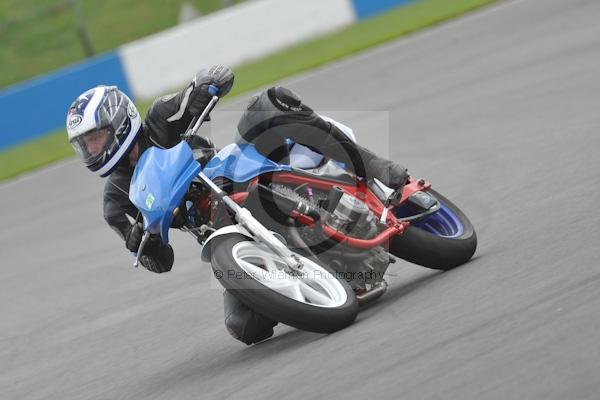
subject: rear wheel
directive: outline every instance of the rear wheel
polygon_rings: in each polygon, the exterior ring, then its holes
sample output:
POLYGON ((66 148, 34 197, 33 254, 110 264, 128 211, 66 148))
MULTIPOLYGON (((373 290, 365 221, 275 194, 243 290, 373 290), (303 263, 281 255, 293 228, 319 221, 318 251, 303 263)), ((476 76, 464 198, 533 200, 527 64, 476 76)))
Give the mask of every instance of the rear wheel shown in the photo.
POLYGON ((463 264, 470 260, 477 248, 477 237, 472 224, 463 212, 452 202, 436 191, 430 190, 431 194, 437 198, 441 205, 440 210, 425 219, 412 223, 403 234, 395 237, 390 245, 390 252, 395 255, 407 261, 429 268, 443 270, 448 270, 463 264))
POLYGON ((337 279, 334 272, 310 259, 297 254, 303 264, 303 276, 295 276, 288 272, 285 262, 263 244, 253 241, 242 235, 232 234, 213 239, 211 264, 216 276, 225 288, 251 309, 273 320, 304 330, 322 333, 330 333, 348 326, 355 320, 358 310, 358 304, 354 292, 346 281, 337 279))

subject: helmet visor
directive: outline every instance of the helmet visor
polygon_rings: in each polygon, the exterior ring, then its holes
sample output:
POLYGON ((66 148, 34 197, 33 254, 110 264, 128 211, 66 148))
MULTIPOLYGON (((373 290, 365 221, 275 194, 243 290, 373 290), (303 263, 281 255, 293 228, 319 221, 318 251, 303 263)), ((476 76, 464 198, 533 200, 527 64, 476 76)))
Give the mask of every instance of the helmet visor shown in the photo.
POLYGON ((115 144, 116 138, 111 128, 105 127, 107 128, 96 129, 85 133, 72 139, 71 143, 76 152, 86 165, 91 165, 96 163, 106 157, 115 144))

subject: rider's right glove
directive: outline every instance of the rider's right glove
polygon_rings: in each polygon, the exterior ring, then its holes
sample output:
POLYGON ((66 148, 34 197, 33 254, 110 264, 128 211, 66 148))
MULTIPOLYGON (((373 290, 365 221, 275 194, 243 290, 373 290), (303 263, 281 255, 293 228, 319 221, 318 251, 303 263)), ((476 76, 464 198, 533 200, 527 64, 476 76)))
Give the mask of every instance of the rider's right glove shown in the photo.
MULTIPOLYGON (((174 254, 170 245, 164 245, 158 235, 152 235, 145 245, 140 260, 141 264, 147 269, 156 273, 161 273, 170 271, 174 261, 174 254)), ((133 253, 137 252, 141 243, 144 231, 142 223, 139 222, 132 225, 125 237, 125 242, 127 249, 133 253)))
POLYGON ((137 252, 141 243, 144 231, 142 223, 138 222, 133 224, 125 236, 125 244, 127 249, 134 253, 137 252))
POLYGON ((221 97, 225 96, 230 90, 233 85, 234 79, 233 71, 229 68, 221 65, 216 65, 206 69, 202 70, 195 75, 190 85, 192 89, 189 96, 189 102, 188 109, 191 115, 196 116, 200 115, 212 98, 212 94, 209 91, 209 86, 213 85, 218 88, 217 96, 221 97))

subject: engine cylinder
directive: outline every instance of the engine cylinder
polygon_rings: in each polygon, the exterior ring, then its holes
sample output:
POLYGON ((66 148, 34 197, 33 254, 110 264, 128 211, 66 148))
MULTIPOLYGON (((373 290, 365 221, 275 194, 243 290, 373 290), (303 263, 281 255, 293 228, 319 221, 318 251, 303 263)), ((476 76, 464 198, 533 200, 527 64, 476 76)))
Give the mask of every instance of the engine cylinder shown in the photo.
POLYGON ((374 216, 365 203, 354 197, 345 193, 340 199, 336 207, 331 213, 326 223, 334 229, 349 235, 358 236, 373 236, 373 230, 376 234, 376 227, 374 221, 374 216))

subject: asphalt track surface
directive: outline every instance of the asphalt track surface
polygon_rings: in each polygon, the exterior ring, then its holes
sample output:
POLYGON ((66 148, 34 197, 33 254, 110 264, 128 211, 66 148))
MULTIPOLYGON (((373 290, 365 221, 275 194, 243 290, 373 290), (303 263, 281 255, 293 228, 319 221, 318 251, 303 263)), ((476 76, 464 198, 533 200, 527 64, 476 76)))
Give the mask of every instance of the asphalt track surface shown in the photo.
MULTIPOLYGON (((529 0, 504 3, 289 81, 309 104, 354 127, 360 142, 407 165, 414 175, 426 177, 470 216, 479 234, 479 248, 473 261, 451 272, 440 273, 401 262, 389 267, 390 290, 379 302, 361 312, 355 324, 333 335, 313 334, 278 325, 274 339, 249 348, 228 336, 223 324, 221 292, 207 265, 198 261, 199 247, 186 235, 177 231, 173 238, 178 261, 173 271, 162 276, 131 268, 131 260, 117 236, 103 223, 101 209, 102 182, 71 160, 0 186, 1 310, 0 397, 4 399, 196 399, 202 398, 335 399, 598 399, 600 391, 600 274, 599 267, 600 219, 597 207, 600 196, 600 1, 529 0)), ((236 101, 214 116, 211 133, 220 145, 228 142, 243 105, 236 101)))

